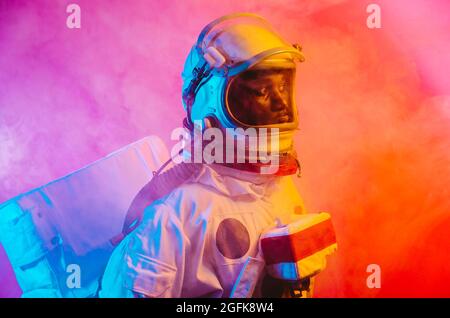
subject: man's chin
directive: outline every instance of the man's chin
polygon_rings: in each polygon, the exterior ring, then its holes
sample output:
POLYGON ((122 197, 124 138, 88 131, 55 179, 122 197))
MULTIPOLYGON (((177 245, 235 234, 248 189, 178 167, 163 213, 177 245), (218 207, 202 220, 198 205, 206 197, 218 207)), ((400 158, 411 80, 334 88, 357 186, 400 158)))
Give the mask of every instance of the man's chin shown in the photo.
POLYGON ((279 123, 286 123, 290 121, 290 119, 288 115, 281 115, 283 116, 279 116, 276 118, 276 122, 279 123))

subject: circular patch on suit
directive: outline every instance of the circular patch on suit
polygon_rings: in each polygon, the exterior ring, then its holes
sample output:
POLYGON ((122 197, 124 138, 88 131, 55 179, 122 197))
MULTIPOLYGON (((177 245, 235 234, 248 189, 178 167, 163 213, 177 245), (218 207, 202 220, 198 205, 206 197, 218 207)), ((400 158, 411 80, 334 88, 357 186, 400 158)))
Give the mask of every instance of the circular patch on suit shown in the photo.
POLYGON ((248 231, 244 225, 238 220, 233 218, 227 218, 222 221, 219 225, 216 234, 216 244, 218 249, 222 255, 228 258, 233 259, 237 259, 242 257, 246 254, 249 249, 250 245, 250 236, 248 231))

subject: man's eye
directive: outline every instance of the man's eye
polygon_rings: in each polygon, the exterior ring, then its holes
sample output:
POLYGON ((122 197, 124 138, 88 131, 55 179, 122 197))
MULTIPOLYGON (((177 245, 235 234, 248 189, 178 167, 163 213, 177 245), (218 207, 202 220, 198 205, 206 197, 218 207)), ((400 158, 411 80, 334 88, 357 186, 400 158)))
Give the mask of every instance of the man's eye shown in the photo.
POLYGON ((262 97, 267 96, 268 92, 268 89, 265 87, 255 90, 255 94, 258 96, 262 97))

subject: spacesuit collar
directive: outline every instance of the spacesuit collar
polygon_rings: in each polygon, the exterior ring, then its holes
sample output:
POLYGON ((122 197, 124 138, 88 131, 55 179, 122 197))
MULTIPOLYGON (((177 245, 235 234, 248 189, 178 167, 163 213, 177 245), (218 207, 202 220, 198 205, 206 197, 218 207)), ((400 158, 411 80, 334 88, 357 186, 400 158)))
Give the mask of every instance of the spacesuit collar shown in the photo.
POLYGON ((255 199, 260 199, 265 196, 274 189, 280 178, 280 177, 272 175, 263 175, 256 173, 238 170, 217 164, 213 164, 209 165, 205 164, 195 179, 195 181, 200 183, 230 197, 236 197, 249 196, 255 199))

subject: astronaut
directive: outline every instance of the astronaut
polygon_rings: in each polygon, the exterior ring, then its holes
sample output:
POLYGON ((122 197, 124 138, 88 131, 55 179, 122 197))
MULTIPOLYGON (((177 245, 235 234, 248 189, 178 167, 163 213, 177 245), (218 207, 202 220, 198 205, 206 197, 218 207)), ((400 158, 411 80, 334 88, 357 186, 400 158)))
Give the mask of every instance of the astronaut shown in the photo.
MULTIPOLYGON (((282 279, 268 276, 260 245, 260 235, 275 224, 288 224, 307 212, 290 176, 300 171, 293 143, 294 133, 298 126, 298 118, 294 95, 296 63, 304 60, 300 47, 287 42, 273 30, 266 20, 256 15, 239 13, 222 17, 213 21, 204 28, 186 60, 183 72, 183 102, 187 115, 183 124, 189 132, 213 127, 222 130, 238 128, 247 129, 274 129, 277 133, 276 147, 269 146, 271 153, 277 153, 277 169, 265 169, 268 161, 254 159, 260 153, 246 144, 245 161, 239 160, 210 163, 182 163, 162 174, 158 172, 149 184, 138 195, 129 211, 121 240, 110 259, 101 284, 100 297, 250 297, 281 296, 284 288, 282 279), (201 128, 194 124, 200 122, 201 128)), ((223 144, 224 152, 236 147, 223 144)), ((321 270, 324 264, 310 271, 315 274, 321 270)), ((251 138, 245 135, 240 137, 246 139, 251 138)), ((267 147, 258 143, 258 147, 267 147)))

